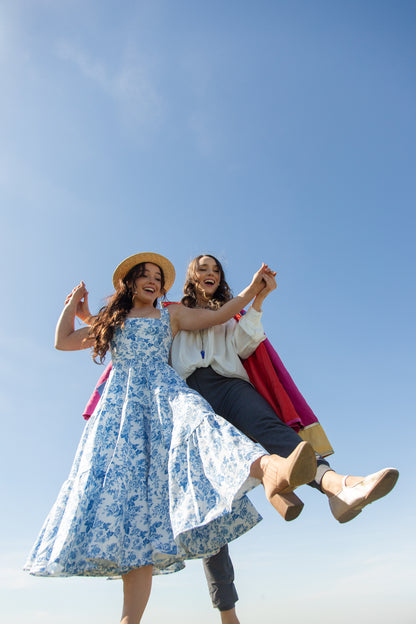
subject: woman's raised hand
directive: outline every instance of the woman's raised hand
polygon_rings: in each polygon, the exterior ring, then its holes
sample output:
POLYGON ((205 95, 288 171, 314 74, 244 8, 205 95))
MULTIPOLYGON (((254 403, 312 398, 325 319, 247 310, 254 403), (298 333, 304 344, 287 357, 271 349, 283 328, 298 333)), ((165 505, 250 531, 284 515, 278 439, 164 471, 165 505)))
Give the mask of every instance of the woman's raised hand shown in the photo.
POLYGON ((75 314, 82 318, 89 315, 88 302, 88 292, 83 281, 79 283, 66 298, 64 307, 57 324, 55 334, 55 347, 60 350, 70 351, 84 349, 93 345, 93 339, 89 339, 89 328, 85 327, 77 330, 74 329, 75 314))
POLYGON ((277 288, 276 276, 276 272, 275 272, 270 269, 268 269, 263 275, 263 280, 265 284, 261 292, 265 291, 268 294, 277 288))
POLYGON ((255 296, 257 294, 264 288, 265 284, 264 277, 271 271, 266 263, 262 263, 262 265, 258 271, 254 274, 249 288, 250 288, 255 296))
POLYGON ((252 306, 255 310, 260 311, 263 302, 270 292, 277 288, 276 277, 276 273, 267 267, 262 276, 262 282, 263 286, 258 293, 255 298, 253 302, 252 306))
POLYGON ((91 314, 88 303, 88 292, 86 288, 85 284, 82 280, 67 296, 65 300, 65 306, 71 303, 71 304, 76 305, 75 313, 77 317, 81 319, 84 323, 88 324, 91 314))

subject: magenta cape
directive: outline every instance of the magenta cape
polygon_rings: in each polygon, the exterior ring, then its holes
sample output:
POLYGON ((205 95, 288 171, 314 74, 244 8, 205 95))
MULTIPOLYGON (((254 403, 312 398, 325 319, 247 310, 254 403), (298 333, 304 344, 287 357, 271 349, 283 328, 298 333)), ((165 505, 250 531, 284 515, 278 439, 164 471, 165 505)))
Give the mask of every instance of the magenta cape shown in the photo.
POLYGON ((84 420, 88 420, 93 413, 96 407, 101 396, 107 380, 110 374, 112 367, 112 363, 110 362, 98 380, 96 386, 87 403, 84 409, 83 416, 84 420))
POLYGON ((269 403, 279 418, 298 433, 302 439, 310 442, 315 450, 322 456, 328 456, 334 452, 324 431, 317 418, 303 397, 278 355, 267 338, 257 347, 255 352, 242 362, 250 379, 256 389, 269 403))

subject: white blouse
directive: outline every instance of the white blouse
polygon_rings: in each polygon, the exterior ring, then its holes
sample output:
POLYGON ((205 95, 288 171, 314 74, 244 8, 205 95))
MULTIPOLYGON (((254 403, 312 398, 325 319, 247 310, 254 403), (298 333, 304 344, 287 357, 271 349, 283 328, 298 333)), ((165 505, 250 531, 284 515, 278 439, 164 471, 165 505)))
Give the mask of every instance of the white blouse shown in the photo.
POLYGON ((234 318, 223 324, 199 331, 180 331, 174 338, 171 349, 171 362, 173 367, 183 379, 189 377, 196 369, 211 366, 218 374, 228 377, 240 378, 249 381, 248 376, 239 358, 245 359, 254 352, 257 347, 265 338, 264 332, 261 321, 262 313, 250 308, 238 323, 234 318), (201 352, 205 353, 203 358, 201 352))

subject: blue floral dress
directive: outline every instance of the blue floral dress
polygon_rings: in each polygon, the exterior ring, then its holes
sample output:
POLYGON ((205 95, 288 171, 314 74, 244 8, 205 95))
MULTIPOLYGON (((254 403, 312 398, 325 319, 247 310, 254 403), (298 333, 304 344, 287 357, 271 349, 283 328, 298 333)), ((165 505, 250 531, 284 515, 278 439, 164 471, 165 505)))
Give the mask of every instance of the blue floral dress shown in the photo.
POLYGON ((154 574, 175 572, 184 567, 184 560, 213 555, 223 545, 243 534, 260 521, 261 517, 245 494, 260 481, 249 477, 250 464, 266 452, 219 416, 215 415, 207 402, 187 385, 167 363, 172 340, 169 313, 166 308, 159 319, 143 318, 126 318, 124 328, 116 328, 111 346, 113 368, 102 397, 94 413, 86 425, 70 474, 47 518, 25 566, 31 574, 42 576, 119 576, 135 568, 150 564, 154 565, 154 574))

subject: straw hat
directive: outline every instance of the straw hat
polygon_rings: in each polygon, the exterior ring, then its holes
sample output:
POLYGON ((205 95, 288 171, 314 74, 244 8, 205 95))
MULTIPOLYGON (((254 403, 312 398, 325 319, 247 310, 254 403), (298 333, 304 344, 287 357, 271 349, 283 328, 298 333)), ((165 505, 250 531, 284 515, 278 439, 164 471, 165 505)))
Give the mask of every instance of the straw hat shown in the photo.
POLYGON ((124 278, 131 269, 138 264, 148 262, 158 265, 162 269, 164 276, 165 284, 164 288, 166 292, 172 287, 175 279, 175 270, 171 262, 165 257, 156 253, 148 252, 142 252, 128 257, 119 264, 115 270, 113 276, 113 284, 115 288, 117 287, 119 280, 124 278))

